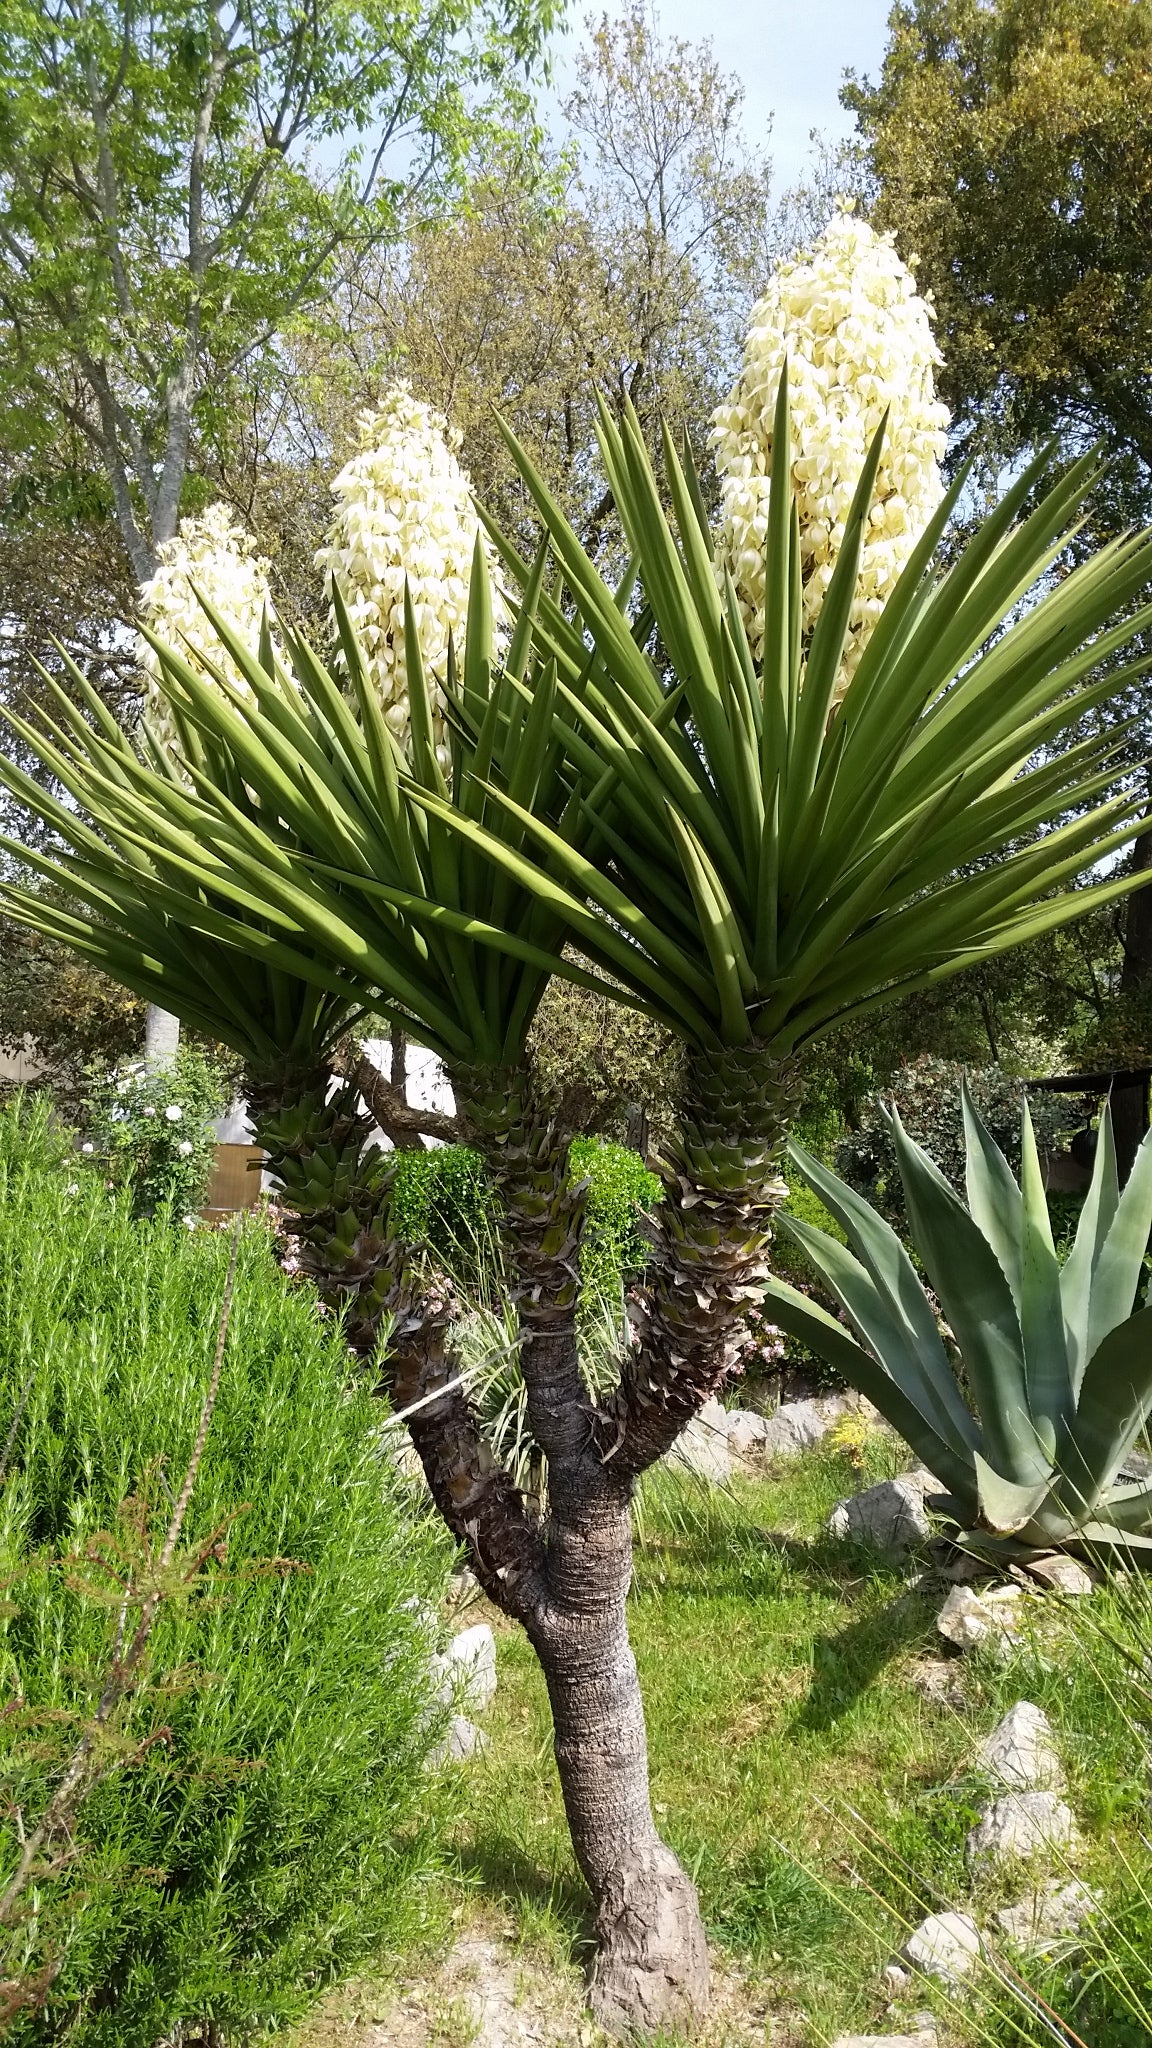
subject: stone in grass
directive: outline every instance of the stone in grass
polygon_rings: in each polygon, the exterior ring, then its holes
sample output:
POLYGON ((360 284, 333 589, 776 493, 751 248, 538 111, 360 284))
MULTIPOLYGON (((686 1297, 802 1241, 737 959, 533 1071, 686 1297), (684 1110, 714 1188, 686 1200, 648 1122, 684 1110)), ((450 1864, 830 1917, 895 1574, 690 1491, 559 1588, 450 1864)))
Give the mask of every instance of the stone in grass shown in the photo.
POLYGON ((802 1400, 781 1405, 768 1420, 760 1448, 766 1456, 777 1458, 795 1457, 815 1444, 827 1433, 829 1422, 813 1401, 802 1400))
POLYGON ((928 1916, 908 1939, 900 1956, 915 1968, 948 1984, 953 1984, 970 1974, 980 1961, 983 1951, 981 1936, 974 1920, 967 1914, 957 1911, 950 1911, 928 1916))
POLYGON ((728 1418, 720 1401, 713 1397, 705 1403, 683 1431, 669 1454, 672 1461, 710 1483, 726 1484, 731 1476, 731 1460, 728 1441, 728 1418))
POLYGON ((1090 1571, 1076 1559, 1066 1554, 1055 1553, 1026 1561, 1024 1567, 1030 1577, 1047 1587, 1068 1596, 1081 1597, 1091 1594, 1097 1582, 1090 1571))
POLYGON ((1097 1895, 1078 1879, 1065 1881, 1055 1880, 1041 1887, 1020 1903, 996 1913, 996 1922, 1002 1933, 1019 1949, 1041 1954, 1076 1936, 1099 1905, 1097 1895))
POLYGON ((493 1631, 487 1624, 481 1623, 460 1632, 451 1639, 445 1651, 432 1656, 430 1667, 436 1701, 446 1706, 466 1706, 471 1712, 482 1712, 489 1706, 497 1688, 496 1649, 493 1631))
POLYGON ((958 1712, 967 1706, 966 1688, 957 1660, 941 1658, 921 1658, 908 1665, 908 1681, 922 1697, 932 1705, 958 1712))
POLYGON ((890 1556, 899 1556, 928 1540, 931 1532, 925 1511, 922 1488, 906 1477, 881 1482, 848 1499, 836 1503, 827 1526, 835 1538, 860 1544, 890 1556))
POLYGON ((1079 1843, 1074 1817, 1068 1806, 1049 1790, 1008 1793, 992 1802, 967 1837, 966 1852, 971 1868, 985 1870, 1016 1861, 1027 1861, 1054 1850, 1071 1853, 1079 1843))
POLYGON ((935 2025, 922 2027, 915 2034, 898 2034, 870 2035, 856 2034, 838 2036, 831 2044, 831 2048, 938 2048, 938 2036, 935 2025))
POLYGON ((937 1617, 937 1631, 961 1650, 971 1650, 983 1644, 1002 1655, 1010 1654, 1021 1621, 1023 1595, 1020 1587, 1009 1585, 992 1588, 978 1595, 969 1586, 957 1585, 949 1594, 937 1617))
POLYGON ((734 1409, 727 1412, 727 1439, 730 1451, 739 1457, 746 1458, 753 1457, 763 1452, 765 1439, 769 1429, 769 1422, 767 1418, 753 1411, 734 1409))
POLYGON ((1048 1719, 1041 1709, 1028 1701, 1018 1701, 978 1747, 975 1760, 978 1771, 997 1787, 1011 1791, 1063 1791, 1065 1782, 1063 1769, 1048 1719))
POLYGON ((452 1717, 444 1735, 428 1756, 427 1769, 439 1769, 451 1762, 466 1761, 474 1755, 483 1753, 488 1747, 488 1736, 465 1716, 457 1714, 452 1717))

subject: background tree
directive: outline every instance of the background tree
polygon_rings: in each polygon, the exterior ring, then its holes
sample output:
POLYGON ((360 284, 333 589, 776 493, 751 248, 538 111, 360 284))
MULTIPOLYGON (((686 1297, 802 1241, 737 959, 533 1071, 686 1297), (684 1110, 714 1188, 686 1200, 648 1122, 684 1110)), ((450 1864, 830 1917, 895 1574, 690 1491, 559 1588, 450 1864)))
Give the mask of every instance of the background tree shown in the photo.
MULTIPOLYGON (((879 80, 850 82, 842 97, 857 116, 875 184, 874 217, 917 262, 919 283, 934 294, 943 364, 939 389, 954 413, 956 456, 974 452, 991 475, 1054 433, 1074 448, 1101 438, 1113 457, 1109 480, 1094 514, 1096 538, 1148 517, 1152 496, 1152 9, 1149 0, 908 0, 894 8, 879 80)), ((1122 919, 1120 972, 1108 978, 1108 1004, 1094 1031, 1097 1063, 1124 1068, 1150 1062, 1152 1041, 1139 1022, 1152 1008, 1152 920, 1144 893, 1136 894, 1122 919)), ((1122 1176, 1148 1123, 1146 1086, 1118 1090, 1113 1109, 1122 1176)), ((1117 698, 1112 715, 1143 714, 1133 759, 1147 752, 1148 695, 1142 687, 1117 698)), ((1142 869, 1152 854, 1144 838, 1130 857, 1142 869)))
POLYGON ((453 184, 475 136, 526 107, 511 78, 534 65, 553 14, 551 0, 515 0, 507 7, 436 0, 402 11, 386 0, 296 8, 275 0, 239 8, 221 0, 175 0, 142 8, 122 0, 14 0, 0 26, 0 237, 5 259, 0 287, 0 430, 6 445, 41 451, 67 422, 83 439, 112 490, 118 524, 137 582, 154 570, 157 546, 175 533, 185 475, 197 451, 227 445, 239 389, 249 404, 279 334, 324 297, 338 252, 394 233, 402 201, 419 191, 427 203, 453 184))
POLYGON ((281 462, 290 449, 317 500, 312 525, 327 524, 327 476, 350 442, 356 413, 378 403, 381 386, 399 375, 453 420, 463 435, 462 459, 494 514, 513 523, 525 519, 527 499, 492 416, 497 405, 510 417, 588 541, 614 529, 596 455, 594 393, 629 394, 648 423, 662 415, 702 440, 710 411, 738 361, 744 317, 777 249, 767 155, 742 131, 742 87, 719 68, 709 44, 662 38, 650 7, 635 3, 618 21, 592 21, 555 133, 541 154, 512 146, 474 158, 466 203, 446 219, 413 215, 400 259, 382 249, 343 268, 339 296, 342 330, 308 330, 292 341, 291 372, 275 405, 252 422, 232 484, 233 499, 254 498, 252 524, 273 561, 280 550, 264 530, 265 518, 284 535, 286 563, 299 530, 281 462))
POLYGON ((1019 448, 1058 432, 1073 445, 1102 437, 1119 463, 1113 486, 1130 497, 1146 495, 1152 466, 1152 392, 1148 335, 1152 320, 1152 6, 1145 0, 915 0, 894 8, 879 81, 851 81, 842 98, 857 115, 877 184, 876 223, 895 230, 902 250, 916 253, 918 281, 937 301, 937 336, 945 358, 939 389, 954 413, 959 439, 1009 461, 1019 448))

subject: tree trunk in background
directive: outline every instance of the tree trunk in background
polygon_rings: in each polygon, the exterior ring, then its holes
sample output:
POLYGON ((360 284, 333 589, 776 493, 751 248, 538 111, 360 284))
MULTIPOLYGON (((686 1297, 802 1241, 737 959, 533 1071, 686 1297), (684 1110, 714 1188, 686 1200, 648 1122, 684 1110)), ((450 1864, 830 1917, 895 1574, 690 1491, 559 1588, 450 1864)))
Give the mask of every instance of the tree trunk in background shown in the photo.
MULTIPOLYGON (((1152 883, 1135 891, 1127 901, 1124 941, 1124 957, 1120 980, 1120 996, 1135 997, 1152 988, 1152 883)), ((1144 1082, 1115 1090, 1112 1099, 1112 1116, 1121 1186, 1126 1181, 1142 1138, 1148 1128, 1148 1084, 1144 1082)), ((1131 871, 1152 874, 1152 832, 1147 832, 1134 843, 1131 871)))
POLYGON ((172 1065, 179 1048, 180 1038, 180 1023, 178 1017, 154 1004, 149 1004, 146 1013, 145 1040, 145 1061, 150 1072, 172 1065))

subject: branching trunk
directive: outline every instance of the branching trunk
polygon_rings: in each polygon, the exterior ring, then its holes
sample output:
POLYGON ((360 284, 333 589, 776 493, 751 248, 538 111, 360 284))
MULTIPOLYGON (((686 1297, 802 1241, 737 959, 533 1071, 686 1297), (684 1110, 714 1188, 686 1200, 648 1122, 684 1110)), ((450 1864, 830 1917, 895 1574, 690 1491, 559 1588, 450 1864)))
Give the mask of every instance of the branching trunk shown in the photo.
POLYGON ((693 1054, 688 1061, 681 1136, 664 1168, 666 1196, 651 1218, 652 1260, 637 1314, 638 1348, 625 1367, 617 1395, 606 1403, 598 1426, 604 1451, 635 1477, 668 1452, 684 1427, 736 1366, 748 1334, 748 1310, 763 1299, 773 1215, 788 1193, 779 1169, 802 1089, 797 1067, 754 1048, 733 1048, 719 1055, 693 1054))
POLYGON ((553 1713, 556 1758, 575 1854, 595 1901, 597 1946, 590 1999, 600 2023, 621 2036, 689 2028, 708 2006, 707 1946, 695 1887, 656 1829, 651 1809, 643 1703, 625 1613, 632 1569, 631 1469, 604 1454, 602 1420, 581 1376, 576 1341, 579 1241, 586 1190, 567 1181, 565 1134, 531 1119, 530 1084, 522 1072, 471 1070, 453 1075, 463 1132, 484 1149, 502 1199, 522 1332, 521 1358, 532 1432, 548 1463, 548 1504, 542 1519, 530 1508, 495 1457, 451 1356, 451 1324, 458 1308, 447 1280, 396 1270, 397 1250, 386 1243, 387 1162, 366 1149, 367 1118, 355 1112, 355 1080, 328 1101, 326 1077, 316 1071, 260 1077, 250 1095, 261 1141, 284 1187, 302 1263, 334 1306, 351 1302, 348 1335, 362 1356, 371 1353, 383 1314, 391 1317, 391 1390, 422 1463, 435 1504, 494 1604, 524 1627, 543 1668, 553 1713))

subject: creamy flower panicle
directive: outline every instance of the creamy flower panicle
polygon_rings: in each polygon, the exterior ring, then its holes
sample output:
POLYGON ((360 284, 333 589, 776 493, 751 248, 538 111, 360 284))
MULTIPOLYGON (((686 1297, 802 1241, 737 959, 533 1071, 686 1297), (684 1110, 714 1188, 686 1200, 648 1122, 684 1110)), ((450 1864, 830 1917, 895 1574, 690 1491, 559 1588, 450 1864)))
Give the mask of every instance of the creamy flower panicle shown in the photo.
MULTIPOLYGON (((265 609, 272 610, 267 562, 255 553, 255 539, 236 523, 227 505, 217 502, 200 515, 182 520, 177 537, 160 547, 160 565, 155 575, 140 587, 142 619, 156 635, 199 666, 202 658, 218 667, 239 690, 249 694, 244 678, 224 649, 195 593, 198 588, 253 650, 257 649, 265 609)), ((147 639, 137 637, 137 659, 150 677, 148 712, 153 722, 170 742, 176 738, 166 701, 158 688, 159 662, 147 639)))
POLYGON ((847 686, 887 598, 942 496, 941 464, 949 415, 935 397, 934 370, 941 360, 932 332, 932 311, 888 236, 879 236, 849 212, 841 212, 815 244, 807 259, 781 265, 753 311, 739 380, 727 403, 715 412, 712 438, 721 482, 722 515, 716 567, 730 571, 758 658, 764 644, 765 567, 774 415, 782 369, 787 360, 793 436, 792 476, 800 528, 805 632, 810 631, 828 586, 867 450, 887 408, 889 419, 851 617, 839 690, 847 686))
MULTIPOLYGON (((469 479, 457 458, 461 437, 434 408, 416 399, 405 381, 388 391, 380 409, 360 416, 360 448, 331 484, 337 510, 327 543, 316 555, 329 597, 336 581, 370 664, 388 724, 402 744, 410 731, 404 636, 404 585, 408 579, 423 658, 430 682, 445 682, 450 637, 462 646, 474 547, 480 527, 469 479)), ((436 744, 442 767, 448 763, 443 700, 437 691, 436 744)), ((494 613, 499 630, 507 616, 494 584, 494 613)), ((483 543, 490 562, 493 554, 485 536, 483 543)))

